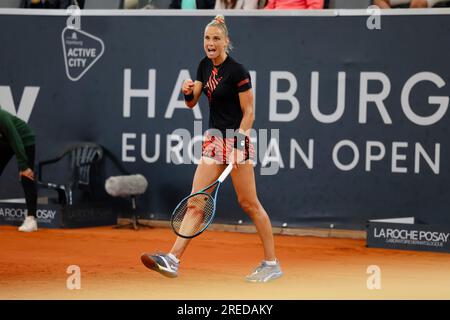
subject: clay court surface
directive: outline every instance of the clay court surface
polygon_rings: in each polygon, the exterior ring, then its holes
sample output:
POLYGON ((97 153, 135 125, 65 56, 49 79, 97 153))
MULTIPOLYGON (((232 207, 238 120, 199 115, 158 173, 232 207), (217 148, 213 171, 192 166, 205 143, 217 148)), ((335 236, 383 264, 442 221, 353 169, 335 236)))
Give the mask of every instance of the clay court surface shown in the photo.
POLYGON ((206 232, 192 242, 182 260, 179 279, 168 279, 147 269, 140 262, 140 254, 145 251, 168 250, 174 238, 172 230, 164 228, 143 229, 138 231, 113 229, 109 227, 61 230, 42 229, 35 233, 25 234, 17 232, 16 228, 4 226, 0 228, 0 299, 254 299, 450 299, 450 254, 387 250, 366 248, 364 240, 290 236, 275 236, 277 253, 285 273, 284 277, 271 283, 263 284, 246 283, 243 279, 262 258, 262 250, 257 235, 214 231, 206 232), (66 289, 67 267, 75 264, 81 268, 81 290, 70 290, 66 289), (381 269, 381 290, 368 290, 366 284, 368 276, 366 272, 369 265, 378 265, 381 269))

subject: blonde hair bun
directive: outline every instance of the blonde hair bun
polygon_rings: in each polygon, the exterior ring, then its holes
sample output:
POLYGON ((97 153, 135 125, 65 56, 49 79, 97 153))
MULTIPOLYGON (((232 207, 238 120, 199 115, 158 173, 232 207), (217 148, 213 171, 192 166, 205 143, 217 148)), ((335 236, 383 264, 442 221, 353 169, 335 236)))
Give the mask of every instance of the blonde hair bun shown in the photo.
POLYGON ((222 15, 216 15, 214 19, 214 21, 225 24, 225 17, 222 15))

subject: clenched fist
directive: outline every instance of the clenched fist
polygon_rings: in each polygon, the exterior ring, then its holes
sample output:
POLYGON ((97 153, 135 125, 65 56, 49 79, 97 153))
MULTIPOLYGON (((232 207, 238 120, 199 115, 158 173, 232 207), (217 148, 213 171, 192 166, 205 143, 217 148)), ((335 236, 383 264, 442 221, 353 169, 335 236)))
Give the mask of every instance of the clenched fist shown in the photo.
POLYGON ((183 94, 188 95, 193 93, 194 85, 194 83, 192 79, 188 79, 183 82, 182 89, 183 94))

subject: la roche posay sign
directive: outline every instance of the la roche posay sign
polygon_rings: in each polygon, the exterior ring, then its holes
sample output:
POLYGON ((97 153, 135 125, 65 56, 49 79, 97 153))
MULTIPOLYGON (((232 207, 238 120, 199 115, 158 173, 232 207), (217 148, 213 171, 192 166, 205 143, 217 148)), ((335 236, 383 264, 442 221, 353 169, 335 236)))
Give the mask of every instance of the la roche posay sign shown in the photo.
MULTIPOLYGON (((15 207, 9 206, 3 204, 0 208, 0 218, 5 221, 12 222, 22 222, 26 217, 28 212, 26 208, 15 207)), ((50 224, 54 223, 55 218, 57 214, 57 210, 53 209, 38 209, 36 213, 36 217, 40 223, 46 223, 50 224)))
POLYGON ((400 224, 370 223, 368 233, 368 244, 369 246, 411 250, 442 251, 450 252, 449 238, 450 232, 446 231, 444 226, 426 225, 418 224, 406 225, 400 224))

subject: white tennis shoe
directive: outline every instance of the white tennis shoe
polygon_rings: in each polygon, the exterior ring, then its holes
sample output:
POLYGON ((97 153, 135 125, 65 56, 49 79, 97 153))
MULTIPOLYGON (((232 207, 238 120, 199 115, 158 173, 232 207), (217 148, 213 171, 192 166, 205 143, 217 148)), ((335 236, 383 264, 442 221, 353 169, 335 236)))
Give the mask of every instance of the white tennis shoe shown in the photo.
POLYGON ((157 272, 165 276, 170 278, 174 278, 178 276, 179 261, 175 261, 168 255, 160 253, 151 254, 147 253, 141 254, 141 260, 144 265, 148 268, 157 272))
POLYGON ((270 265, 265 262, 267 261, 262 261, 260 265, 254 270, 252 274, 251 274, 246 277, 246 281, 251 282, 267 282, 278 278, 282 276, 283 274, 279 263, 277 259, 277 261, 275 265, 270 265))
POLYGON ((24 221, 22 225, 18 228, 18 231, 23 232, 33 232, 38 230, 36 217, 31 216, 27 216, 24 221))

